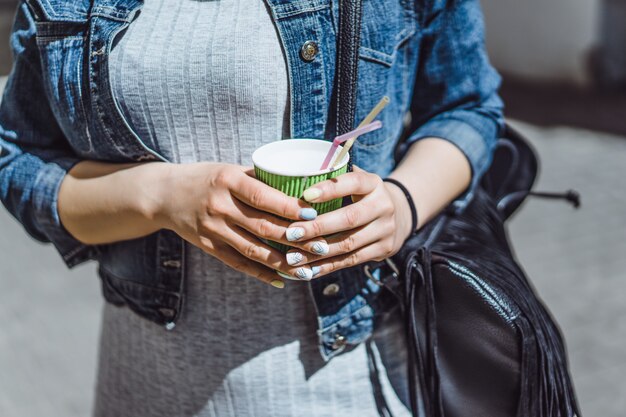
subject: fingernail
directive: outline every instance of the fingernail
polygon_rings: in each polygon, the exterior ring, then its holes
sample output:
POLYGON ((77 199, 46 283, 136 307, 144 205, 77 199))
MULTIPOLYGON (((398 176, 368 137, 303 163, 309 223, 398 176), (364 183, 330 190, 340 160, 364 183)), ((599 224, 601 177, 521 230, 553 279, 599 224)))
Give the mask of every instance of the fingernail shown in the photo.
POLYGON ((316 199, 320 197, 322 193, 322 191, 318 188, 307 188, 303 193, 303 198, 308 201, 311 201, 316 199))
POLYGON ((294 265, 302 261, 303 259, 303 254, 299 252, 290 252, 286 254, 286 259, 288 264, 290 265, 294 265))
POLYGON ((304 220, 312 220, 316 218, 318 213, 315 209, 311 208, 302 208, 299 213, 299 217, 304 220))
POLYGON ((312 269, 312 275, 315 276, 319 274, 321 270, 321 267, 317 266, 313 266, 312 269))
POLYGON ((295 272, 295 276, 303 280, 311 280, 313 276, 312 270, 309 268, 299 267, 295 272))
POLYGON ((273 287, 281 289, 284 288, 285 285, 283 281, 279 280, 272 280, 270 283, 273 287))
POLYGON ((280 271, 276 270, 274 271, 280 276, 286 279, 294 280, 294 277, 280 271))
POLYGON ((312 246, 312 251, 317 254, 321 255, 325 255, 329 253, 329 246, 326 242, 322 241, 318 241, 320 242, 315 242, 312 246))
POLYGON ((305 236, 304 235, 305 233, 304 228, 300 227, 291 227, 286 230, 286 239, 289 241, 296 241, 300 239, 305 236))

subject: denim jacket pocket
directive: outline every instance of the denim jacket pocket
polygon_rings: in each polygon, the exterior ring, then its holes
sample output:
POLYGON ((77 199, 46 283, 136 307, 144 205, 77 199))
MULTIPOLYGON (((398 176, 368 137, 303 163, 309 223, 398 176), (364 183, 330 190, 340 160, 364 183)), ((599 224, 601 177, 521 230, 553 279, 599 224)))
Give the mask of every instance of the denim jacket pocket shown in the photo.
POLYGON ((114 162, 122 162, 164 159, 155 152, 147 148, 131 130, 122 116, 111 93, 108 69, 108 53, 116 35, 128 26, 140 3, 129 1, 125 8, 112 8, 95 0, 88 12, 72 14, 66 10, 68 2, 54 1, 28 0, 37 30, 37 44, 41 58, 43 79, 48 100, 58 122, 68 142, 79 157, 114 162))
POLYGON ((101 5, 96 4, 91 12, 89 27, 88 65, 88 79, 91 97, 90 103, 92 115, 92 122, 101 133, 102 137, 121 154, 134 161, 167 160, 155 150, 149 148, 133 130, 123 115, 112 90, 109 69, 109 57, 112 47, 124 33, 140 10, 142 2, 135 0, 129 0, 124 8, 118 7, 113 9, 105 4, 101 5))
POLYGON ((363 17, 361 35, 361 42, 359 54, 362 59, 379 63, 388 66, 393 66, 398 50, 416 33, 417 22, 413 8, 413 2, 408 0, 364 0, 363 5, 363 17))
POLYGON ((46 96, 55 119, 61 129, 66 140, 78 157, 94 158, 96 155, 91 133, 87 122, 89 117, 88 106, 89 94, 86 79, 85 53, 88 36, 87 36, 89 1, 77 1, 73 2, 49 0, 25 0, 29 13, 36 30, 35 36, 41 69, 42 82, 46 96))
POLYGON ((372 335, 375 313, 373 309, 362 295, 357 295, 340 308, 336 313, 331 315, 318 317, 318 333, 320 353, 325 360, 329 360, 336 355, 352 348, 363 342, 372 335))
POLYGON ((45 94, 55 118, 68 142, 77 155, 84 157, 93 156, 93 146, 90 133, 86 122, 88 114, 85 105, 89 95, 84 89, 84 54, 86 39, 87 20, 78 18, 81 14, 65 17, 61 11, 54 8, 47 2, 41 2, 37 0, 28 0, 28 4, 36 30, 36 42, 42 68, 41 73, 45 94))
POLYGON ((383 128, 360 137, 355 143, 354 162, 363 168, 373 172, 387 173, 393 167, 393 150, 403 128, 402 117, 408 107, 412 82, 411 73, 411 64, 415 58, 418 35, 418 21, 413 0, 364 0, 359 56, 359 76, 357 94, 357 109, 356 120, 361 121, 383 96, 390 97, 390 103, 377 118, 383 123, 383 128), (387 161, 383 167, 375 161, 387 161))
POLYGON ((184 294, 184 243, 174 232, 162 230, 142 238, 129 240, 107 245, 101 248, 98 256, 100 277, 102 281, 104 295, 106 300, 117 305, 126 305, 143 317, 160 324, 174 324, 182 313, 184 294))
POLYGON ((180 292, 165 290, 152 285, 144 284, 125 278, 119 277, 109 271, 101 265, 98 270, 101 281, 103 295, 106 301, 117 306, 126 306, 140 316, 153 322, 159 325, 165 325, 168 330, 171 330, 181 314, 180 308, 183 296, 180 292))
POLYGON ((70 23, 81 23, 86 22, 88 16, 88 12, 91 6, 91 0, 76 0, 72 1, 60 0, 25 0, 34 18, 38 21, 70 23))

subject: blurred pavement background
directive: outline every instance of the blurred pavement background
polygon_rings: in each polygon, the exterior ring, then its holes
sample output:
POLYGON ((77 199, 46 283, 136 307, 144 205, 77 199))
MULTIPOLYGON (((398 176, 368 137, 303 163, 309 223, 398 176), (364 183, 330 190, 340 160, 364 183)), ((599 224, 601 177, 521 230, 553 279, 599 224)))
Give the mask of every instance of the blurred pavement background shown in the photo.
MULTIPOLYGON (((599 30, 606 4, 616 7, 626 4, 624 0, 555 0, 549 4, 542 1, 484 0, 492 60, 505 74, 503 93, 510 118, 520 118, 512 124, 530 138, 540 155, 542 166, 537 189, 558 191, 573 188, 581 192, 583 205, 578 211, 563 203, 530 198, 510 224, 511 239, 520 262, 561 326, 566 338, 573 376, 584 416, 624 417, 626 408, 626 301, 626 123, 626 97, 599 80, 603 73, 590 71, 589 58, 599 47, 610 35, 599 30), (601 83, 604 89, 591 88, 601 83)), ((0 417, 84 417, 91 413, 102 301, 94 263, 68 271, 52 247, 33 242, 4 210, 0 209, 0 352, 0 417)), ((0 0, 0 75, 9 72, 6 38, 10 0, 0 0)), ((0 91, 6 79, 0 76, 0 91)))

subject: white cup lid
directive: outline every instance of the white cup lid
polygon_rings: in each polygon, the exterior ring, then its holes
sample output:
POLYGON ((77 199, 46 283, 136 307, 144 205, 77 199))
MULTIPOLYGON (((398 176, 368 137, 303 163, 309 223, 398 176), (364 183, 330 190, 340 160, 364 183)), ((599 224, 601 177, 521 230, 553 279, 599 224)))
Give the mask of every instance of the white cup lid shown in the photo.
MULTIPOLYGON (((334 170, 328 168, 324 170, 319 169, 323 162, 332 144, 331 142, 317 139, 287 139, 275 141, 262 146, 255 150, 252 156, 253 165, 271 174, 287 176, 312 176, 327 173, 334 170)), ((338 169, 347 164, 349 159, 349 154, 346 154, 337 168, 338 169)), ((339 146, 334 155, 333 160, 341 150, 343 146, 339 146)))

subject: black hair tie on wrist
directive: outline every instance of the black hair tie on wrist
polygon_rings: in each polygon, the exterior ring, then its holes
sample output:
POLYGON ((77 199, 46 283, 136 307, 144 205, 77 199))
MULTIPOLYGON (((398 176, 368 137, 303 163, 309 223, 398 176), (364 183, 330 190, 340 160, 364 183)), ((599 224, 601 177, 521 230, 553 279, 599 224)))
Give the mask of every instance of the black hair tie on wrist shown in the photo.
POLYGON ((412 197, 407 188, 403 184, 396 180, 392 178, 384 178, 383 181, 391 183, 397 186, 404 194, 407 200, 410 207, 411 213, 412 223, 411 234, 415 233, 417 228, 418 220, 418 216, 416 208, 412 197))

